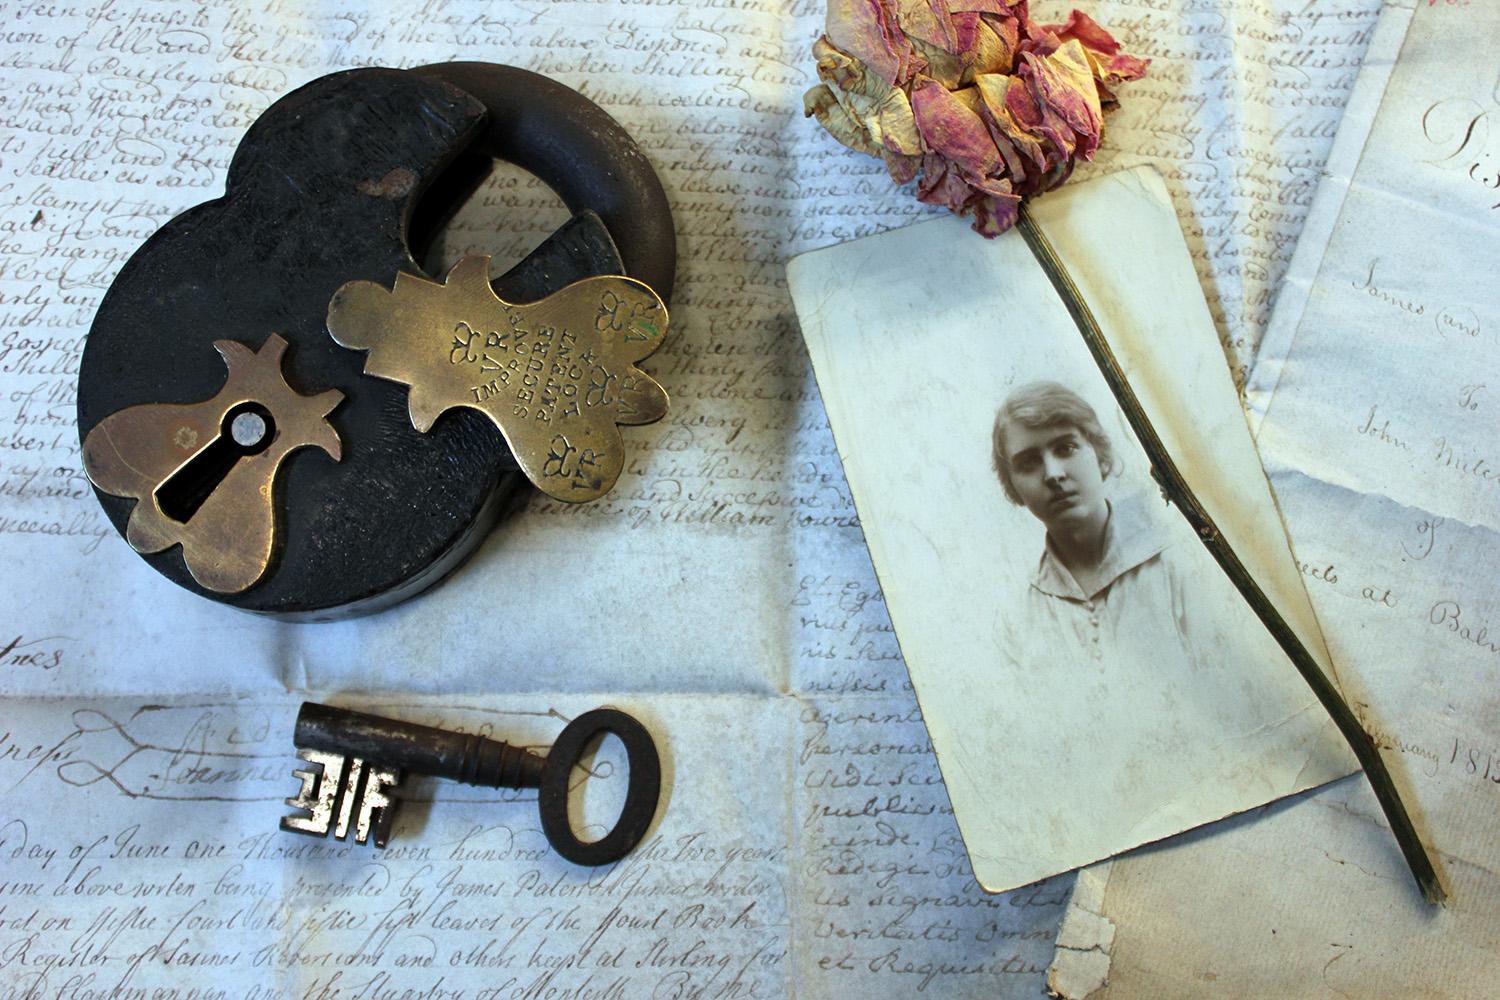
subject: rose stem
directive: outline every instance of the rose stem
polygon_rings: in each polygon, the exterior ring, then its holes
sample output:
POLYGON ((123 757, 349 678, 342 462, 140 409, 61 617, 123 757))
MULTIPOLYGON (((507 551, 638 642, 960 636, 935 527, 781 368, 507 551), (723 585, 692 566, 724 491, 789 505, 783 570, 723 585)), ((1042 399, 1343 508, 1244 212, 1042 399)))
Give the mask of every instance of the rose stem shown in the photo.
POLYGON ((1047 237, 1023 204, 1019 211, 1018 229, 1070 314, 1147 455, 1154 477, 1169 501, 1179 509, 1231 581, 1299 671, 1350 746, 1364 770, 1424 898, 1431 904, 1441 904, 1446 897, 1430 858, 1409 817, 1375 743, 1346 704, 1336 686, 1326 676, 1244 566, 1193 493, 1151 425, 1091 311, 1047 237))

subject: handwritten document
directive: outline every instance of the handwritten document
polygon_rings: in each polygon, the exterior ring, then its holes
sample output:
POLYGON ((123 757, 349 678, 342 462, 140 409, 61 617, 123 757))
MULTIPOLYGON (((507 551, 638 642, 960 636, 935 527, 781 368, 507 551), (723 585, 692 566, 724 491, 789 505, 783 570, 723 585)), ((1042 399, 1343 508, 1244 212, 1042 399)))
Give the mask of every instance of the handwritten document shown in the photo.
POLYGON ((1355 137, 1347 173, 1336 162, 1319 196, 1322 242, 1300 258, 1296 282, 1307 293, 1289 301, 1287 353, 1258 362, 1253 384, 1266 409, 1258 440, 1347 693, 1382 748, 1451 893, 1447 907, 1435 913, 1422 906, 1366 783, 1353 778, 1306 797, 1080 876, 1075 934, 1060 942, 1059 965, 1108 964, 1108 986, 1081 976, 1066 995, 1116 998, 1160 995, 1166 982, 1197 995, 1473 997, 1492 993, 1500 975, 1500 850, 1494 832, 1500 816, 1500 603, 1494 585, 1500 538, 1496 515, 1493 380, 1500 322, 1490 258, 1500 226, 1500 82, 1485 49, 1500 27, 1494 7, 1426 2, 1387 10, 1370 52, 1371 91, 1362 77, 1346 127, 1355 137), (1170 924, 1152 917, 1170 904, 1170 924))
MULTIPOLYGON (((0 628, 0 984, 19 996, 178 988, 234 996, 609 996, 1031 996, 1038 990, 1067 885, 1053 882, 990 898, 975 886, 912 695, 784 290, 783 263, 794 252, 901 225, 929 212, 800 117, 823 5, 807 0, 487 3, 435 0, 399 11, 283 3, 0 3, 0 557, 6 562, 0 628), (681 260, 670 341, 648 366, 674 398, 666 423, 631 435, 626 471, 608 498, 577 508, 536 497, 440 589, 375 619, 296 628, 228 612, 167 585, 113 534, 82 475, 73 417, 77 363, 98 300, 131 252, 168 218, 220 192, 235 142, 272 100, 324 72, 359 65, 405 66, 453 58, 509 62, 554 75, 602 103, 648 150, 674 203, 681 260), (662 741, 669 788, 661 820, 637 855, 610 872, 583 872, 541 851, 529 802, 497 802, 436 783, 416 789, 385 856, 277 833, 282 798, 294 792, 291 722, 304 693, 449 726, 484 726, 545 747, 568 717, 608 700, 639 715, 662 741), (559 638, 554 584, 497 604, 496 595, 538 558, 589 568, 586 616, 559 638)), ((1248 358, 1372 22, 1373 0, 1327 5, 1122 0, 1094 10, 1154 67, 1114 119, 1097 170, 1149 162, 1163 170, 1232 360, 1248 358)), ((517 259, 564 216, 538 183, 503 170, 451 227, 448 244, 517 259)))

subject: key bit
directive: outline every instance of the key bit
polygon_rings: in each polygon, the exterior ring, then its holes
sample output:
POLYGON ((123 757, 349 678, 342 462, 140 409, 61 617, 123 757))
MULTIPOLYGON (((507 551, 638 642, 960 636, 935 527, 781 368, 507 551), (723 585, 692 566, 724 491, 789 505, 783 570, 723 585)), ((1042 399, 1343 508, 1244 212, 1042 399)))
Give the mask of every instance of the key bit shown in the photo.
POLYGON ((373 835, 375 845, 383 849, 388 841, 397 802, 392 793, 403 778, 399 771, 367 764, 364 760, 304 748, 297 756, 313 765, 311 769, 292 772, 302 781, 302 788, 296 796, 285 799, 285 803, 307 814, 282 817, 281 828, 286 831, 325 835, 332 829, 336 839, 344 839, 349 831, 352 817, 355 842, 363 844, 373 835))
MULTIPOLYGON (((353 807, 343 803, 361 792, 322 787, 345 779, 327 777, 352 760, 348 774, 362 765, 380 767, 391 773, 419 773, 483 787, 537 788, 542 830, 552 848, 574 864, 597 866, 619 860, 636 846, 654 819, 660 795, 660 762, 652 736, 636 719, 616 709, 602 708, 582 714, 567 725, 545 757, 509 743, 306 701, 300 710, 293 737, 305 760, 323 762, 321 787, 302 771, 295 772, 304 782, 303 792, 286 803, 308 811, 309 816, 283 818, 282 829, 325 835, 333 824, 333 816, 347 817, 353 807), (617 735, 626 748, 629 770, 626 801, 615 827, 599 841, 583 842, 573 833, 567 811, 571 774, 589 741, 604 731, 617 735)), ((374 822, 385 825, 375 844, 383 848, 396 803, 391 799, 374 822)), ((342 837, 348 823, 345 817, 335 835, 342 837)), ((374 808, 360 802, 359 817, 374 808)))

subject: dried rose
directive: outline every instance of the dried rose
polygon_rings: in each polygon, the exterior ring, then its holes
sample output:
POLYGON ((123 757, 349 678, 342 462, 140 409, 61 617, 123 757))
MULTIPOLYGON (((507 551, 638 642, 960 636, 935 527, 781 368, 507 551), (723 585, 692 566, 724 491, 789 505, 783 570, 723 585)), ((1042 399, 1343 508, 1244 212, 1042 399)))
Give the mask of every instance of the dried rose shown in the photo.
POLYGON ((1142 77, 1148 62, 1121 52, 1118 43, 1089 17, 1075 10, 1062 25, 1031 22, 1025 0, 829 0, 825 32, 813 46, 822 83, 805 94, 804 106, 837 140, 856 150, 881 157, 898 184, 918 178, 917 198, 974 218, 974 229, 991 238, 1014 225, 1021 199, 1062 184, 1078 159, 1091 159, 1101 137, 1104 110, 1117 104, 1110 85, 1142 77))

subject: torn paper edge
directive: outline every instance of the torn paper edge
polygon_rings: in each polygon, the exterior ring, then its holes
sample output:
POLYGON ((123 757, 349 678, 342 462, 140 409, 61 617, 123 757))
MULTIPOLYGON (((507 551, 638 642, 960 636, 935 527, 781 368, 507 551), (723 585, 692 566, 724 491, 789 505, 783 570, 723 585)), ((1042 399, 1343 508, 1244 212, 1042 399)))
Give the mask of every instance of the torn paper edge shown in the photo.
POLYGON ((1048 995, 1063 1000, 1085 1000, 1108 984, 1115 924, 1103 915, 1105 890, 1112 865, 1107 861, 1080 870, 1058 931, 1052 965, 1047 969, 1046 990, 1048 995))

